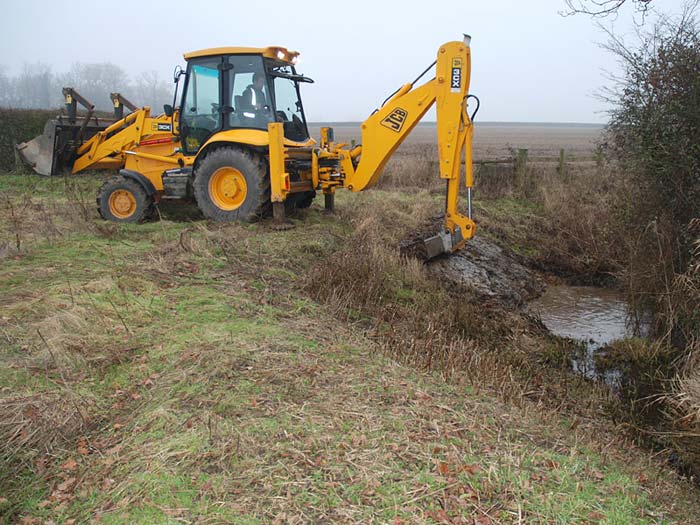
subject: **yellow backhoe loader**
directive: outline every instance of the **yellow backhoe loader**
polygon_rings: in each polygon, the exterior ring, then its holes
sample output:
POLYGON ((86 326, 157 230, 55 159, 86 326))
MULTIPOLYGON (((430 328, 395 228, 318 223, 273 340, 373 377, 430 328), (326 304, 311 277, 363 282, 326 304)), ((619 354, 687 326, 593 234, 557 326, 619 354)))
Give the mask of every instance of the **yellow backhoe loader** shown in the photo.
POLYGON ((461 249, 476 231, 472 216, 472 122, 479 100, 468 92, 470 77, 470 37, 465 35, 464 40, 445 43, 439 48, 436 61, 414 81, 402 86, 361 124, 361 146, 335 142, 332 128, 322 127, 319 141, 310 138, 300 96, 300 84, 314 81, 296 72, 297 52, 280 47, 255 48, 227 47, 207 49, 185 54, 187 69, 175 69, 175 99, 181 79, 185 81, 179 106, 166 104, 163 115, 152 116, 149 107, 138 108, 118 93, 112 94, 116 118, 108 120, 94 117, 94 107, 74 90, 64 87, 67 114, 47 123, 44 135, 18 146, 20 154, 39 174, 54 175, 68 168, 73 174, 89 169, 114 169, 120 172, 102 186, 96 199, 101 217, 110 221, 137 222, 147 219, 161 199, 194 197, 204 216, 215 221, 253 221, 271 213, 276 221, 284 221, 285 207, 309 207, 317 191, 324 192, 326 209, 333 210, 334 192, 341 187, 356 192, 375 186, 389 158, 426 113, 436 104, 439 160, 439 175, 447 184, 444 230, 425 240, 425 255, 429 258, 461 249), (466 216, 457 210, 463 157, 468 207, 466 216), (473 115, 467 114, 467 101, 472 96, 477 105, 473 115), (417 83, 435 66, 435 76, 422 84, 417 83), (77 104, 86 108, 86 114, 78 114, 77 104), (132 111, 124 117, 124 107, 132 111))

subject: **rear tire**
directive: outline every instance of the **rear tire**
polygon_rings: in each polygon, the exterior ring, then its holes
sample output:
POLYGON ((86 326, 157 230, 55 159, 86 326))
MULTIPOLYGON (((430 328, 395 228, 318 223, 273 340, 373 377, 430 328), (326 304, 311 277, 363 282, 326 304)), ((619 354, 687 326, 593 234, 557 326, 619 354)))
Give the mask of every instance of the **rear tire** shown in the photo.
POLYGON ((267 173, 267 166, 261 158, 247 151, 231 147, 223 147, 208 153, 196 169, 193 184, 195 198, 198 206, 206 218, 219 222, 236 221, 253 222, 271 213, 270 188, 270 178, 267 173))
POLYGON ((100 189, 97 196, 97 205, 100 216, 106 220, 123 223, 136 223, 141 222, 151 217, 153 213, 153 199, 147 195, 142 186, 135 181, 118 175, 106 181, 100 189))

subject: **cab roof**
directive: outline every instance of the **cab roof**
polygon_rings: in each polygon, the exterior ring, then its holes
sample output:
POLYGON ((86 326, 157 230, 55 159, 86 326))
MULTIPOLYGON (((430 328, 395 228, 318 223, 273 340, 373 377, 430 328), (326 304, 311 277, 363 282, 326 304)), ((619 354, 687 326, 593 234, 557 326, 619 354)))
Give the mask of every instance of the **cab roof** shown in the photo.
POLYGON ((195 58, 210 56, 225 55, 261 55, 264 57, 290 63, 294 63, 299 54, 297 51, 291 51, 283 47, 277 46, 272 46, 263 48, 247 47, 223 47, 211 48, 185 53, 184 56, 185 60, 189 60, 195 58))

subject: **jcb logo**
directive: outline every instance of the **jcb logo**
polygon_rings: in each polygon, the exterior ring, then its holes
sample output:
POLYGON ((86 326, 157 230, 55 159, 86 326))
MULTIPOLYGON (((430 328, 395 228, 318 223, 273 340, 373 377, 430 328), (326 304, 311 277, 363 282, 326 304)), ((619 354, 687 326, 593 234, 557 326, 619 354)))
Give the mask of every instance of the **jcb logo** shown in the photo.
POLYGON ((153 122, 151 125, 151 131, 172 131, 172 127, 170 123, 159 123, 153 122))
POLYGON ((462 77, 462 58, 453 58, 452 62, 451 79, 451 92, 455 93, 461 91, 462 77))
POLYGON ((403 109, 397 108, 380 123, 384 126, 396 132, 400 132, 407 117, 407 112, 403 109))

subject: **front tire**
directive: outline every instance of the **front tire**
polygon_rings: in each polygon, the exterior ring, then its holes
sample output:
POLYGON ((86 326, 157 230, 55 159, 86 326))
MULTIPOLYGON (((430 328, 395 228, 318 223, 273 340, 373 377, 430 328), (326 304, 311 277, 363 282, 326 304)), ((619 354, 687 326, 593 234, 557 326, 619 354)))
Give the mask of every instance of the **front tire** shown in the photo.
POLYGON ((220 222, 239 220, 247 222, 253 222, 268 214, 271 208, 270 195, 270 179, 267 173, 267 166, 261 158, 249 152, 237 148, 222 147, 206 155, 196 170, 193 185, 195 198, 198 206, 206 218, 220 222))
POLYGON ((142 186, 133 180, 118 175, 106 181, 100 189, 97 196, 97 204, 99 213, 102 218, 113 222, 130 223, 138 223, 150 218, 153 212, 153 200, 146 193, 142 186))

